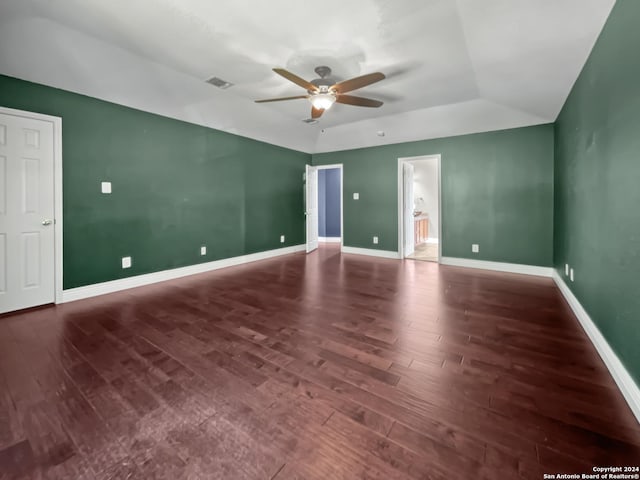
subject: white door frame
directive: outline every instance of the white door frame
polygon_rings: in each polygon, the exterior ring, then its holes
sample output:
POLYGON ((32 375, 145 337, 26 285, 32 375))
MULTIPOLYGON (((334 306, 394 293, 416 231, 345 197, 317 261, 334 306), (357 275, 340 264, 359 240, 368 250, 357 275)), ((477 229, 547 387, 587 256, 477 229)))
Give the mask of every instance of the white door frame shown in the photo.
POLYGON ((317 250, 319 241, 318 232, 319 228, 318 213, 318 172, 317 168, 309 164, 305 166, 304 182, 305 214, 305 228, 306 232, 305 239, 305 249, 307 254, 313 251, 317 250))
POLYGON ((419 160, 437 159, 438 206, 439 214, 439 231, 438 254, 438 263, 441 263, 442 257, 442 247, 444 239, 444 234, 442 212, 441 181, 441 154, 433 154, 431 155, 422 155, 411 157, 402 157, 398 158, 398 247, 398 254, 400 259, 405 259, 404 244, 404 222, 403 201, 404 193, 403 170, 403 164, 406 163, 419 160))
POLYGON ((413 215, 414 207, 414 165, 409 162, 402 162, 402 168, 403 172, 402 179, 403 190, 402 194, 403 230, 403 242, 402 244, 404 256, 409 256, 415 252, 415 223, 413 215), (411 218, 407 218, 409 204, 411 207, 411 218))
POLYGON ((319 170, 335 169, 339 169, 339 179, 340 201, 340 246, 342 250, 344 243, 344 226, 343 219, 344 221, 343 206, 343 164, 331 164, 327 165, 320 165, 314 166, 319 170))
POLYGON ((0 114, 3 114, 25 118, 49 122, 53 124, 53 137, 54 185, 54 250, 55 254, 54 265, 54 273, 55 303, 62 303, 63 281, 63 251, 62 246, 63 236, 62 181, 62 118, 38 113, 19 110, 0 106, 0 114))

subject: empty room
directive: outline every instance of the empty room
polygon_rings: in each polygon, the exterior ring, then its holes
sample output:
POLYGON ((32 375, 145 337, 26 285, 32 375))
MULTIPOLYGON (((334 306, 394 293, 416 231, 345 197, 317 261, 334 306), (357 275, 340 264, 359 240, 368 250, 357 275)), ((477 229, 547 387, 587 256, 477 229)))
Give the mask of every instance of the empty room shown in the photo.
POLYGON ((640 479, 640 17, 638 0, 356 0, 348 2, 157 0, 1 0, 0 5, 0 480, 234 479, 640 479))

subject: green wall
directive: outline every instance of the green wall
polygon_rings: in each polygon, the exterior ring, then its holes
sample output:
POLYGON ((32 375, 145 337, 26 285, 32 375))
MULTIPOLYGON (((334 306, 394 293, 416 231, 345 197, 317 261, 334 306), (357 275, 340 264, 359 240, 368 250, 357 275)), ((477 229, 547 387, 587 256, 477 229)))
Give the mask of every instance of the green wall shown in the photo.
POLYGON ((555 155, 555 211, 554 264, 564 278, 564 266, 566 262, 574 268, 575 281, 567 283, 635 379, 640 385, 640 100, 640 30, 637 23, 640 18, 640 2, 633 0, 620 0, 616 4, 555 125, 556 142, 555 155))
POLYGON ((344 164, 344 244, 348 246, 393 251, 398 249, 398 215, 397 158, 441 153, 442 227, 443 256, 543 266, 552 266, 553 208, 553 125, 544 125, 508 130, 312 155, 313 165, 340 163, 344 164), (481 246, 478 254, 471 254, 471 243, 477 243, 481 246), (374 245, 371 239, 375 235, 379 236, 379 245, 374 245), (353 192, 359 192, 359 200, 353 200, 353 192))
POLYGON ((444 256, 554 267, 563 275, 565 262, 574 268, 576 281, 567 283, 639 384, 640 380, 640 297, 637 284, 640 265, 640 56, 636 53, 640 41, 640 1, 618 0, 603 31, 555 124, 311 155, 0 75, 0 105, 63 117, 64 289, 141 274, 304 243, 302 176, 305 164, 344 164, 344 245, 397 252, 397 158, 442 154, 442 235, 444 256), (113 195, 100 194, 100 181, 113 182, 113 195), (133 269, 121 270, 120 257, 133 256, 133 269), (472 254, 470 244, 480 243, 480 253, 472 254), (199 246, 208 246, 208 256, 200 257, 199 246), (371 242, 375 234, 381 239, 377 246, 371 242), (280 234, 287 236, 284 244, 279 243, 280 234), (360 200, 353 200, 352 193, 359 192, 360 200))
POLYGON ((302 203, 304 165, 310 161, 309 155, 215 130, 159 116, 80 95, 0 75, 0 105, 62 117, 63 127, 63 180, 64 288, 71 288, 125 277, 304 243, 304 219, 302 203), (100 181, 112 181, 113 193, 108 196, 100 193, 100 181), (132 269, 121 269, 121 257, 131 255, 133 260, 132 269), (208 256, 200 256, 200 245, 207 245, 208 256), (280 234, 286 235, 286 243, 280 244, 280 234))

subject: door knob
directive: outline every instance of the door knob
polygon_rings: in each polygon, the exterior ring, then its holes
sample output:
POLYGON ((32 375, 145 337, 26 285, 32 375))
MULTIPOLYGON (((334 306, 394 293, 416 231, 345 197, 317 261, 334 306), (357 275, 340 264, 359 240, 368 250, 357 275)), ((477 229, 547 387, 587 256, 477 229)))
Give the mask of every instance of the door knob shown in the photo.
POLYGON ((47 219, 42 221, 42 225, 45 226, 51 225, 53 222, 53 220, 49 219, 47 219))

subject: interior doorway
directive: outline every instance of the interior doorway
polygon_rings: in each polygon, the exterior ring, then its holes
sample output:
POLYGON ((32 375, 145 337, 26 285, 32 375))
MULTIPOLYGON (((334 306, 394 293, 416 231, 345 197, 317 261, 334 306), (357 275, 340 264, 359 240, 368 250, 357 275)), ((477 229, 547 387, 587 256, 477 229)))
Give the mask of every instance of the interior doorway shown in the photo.
POLYGON ((330 242, 340 244, 341 249, 343 244, 343 164, 332 164, 330 165, 313 166, 307 165, 305 176, 305 196, 306 234, 307 253, 317 249, 319 243, 330 242))
POLYGON ((325 167, 318 167, 318 228, 319 242, 330 243, 341 243, 342 235, 342 215, 341 198, 342 170, 341 166, 330 166, 325 167))
POLYGON ((400 158, 398 162, 398 173, 399 253, 402 258, 425 261, 440 262, 442 247, 440 176, 440 155, 400 158))
POLYGON ((62 217, 61 118, 0 107, 0 313, 8 312, 60 301, 62 290, 62 217))

